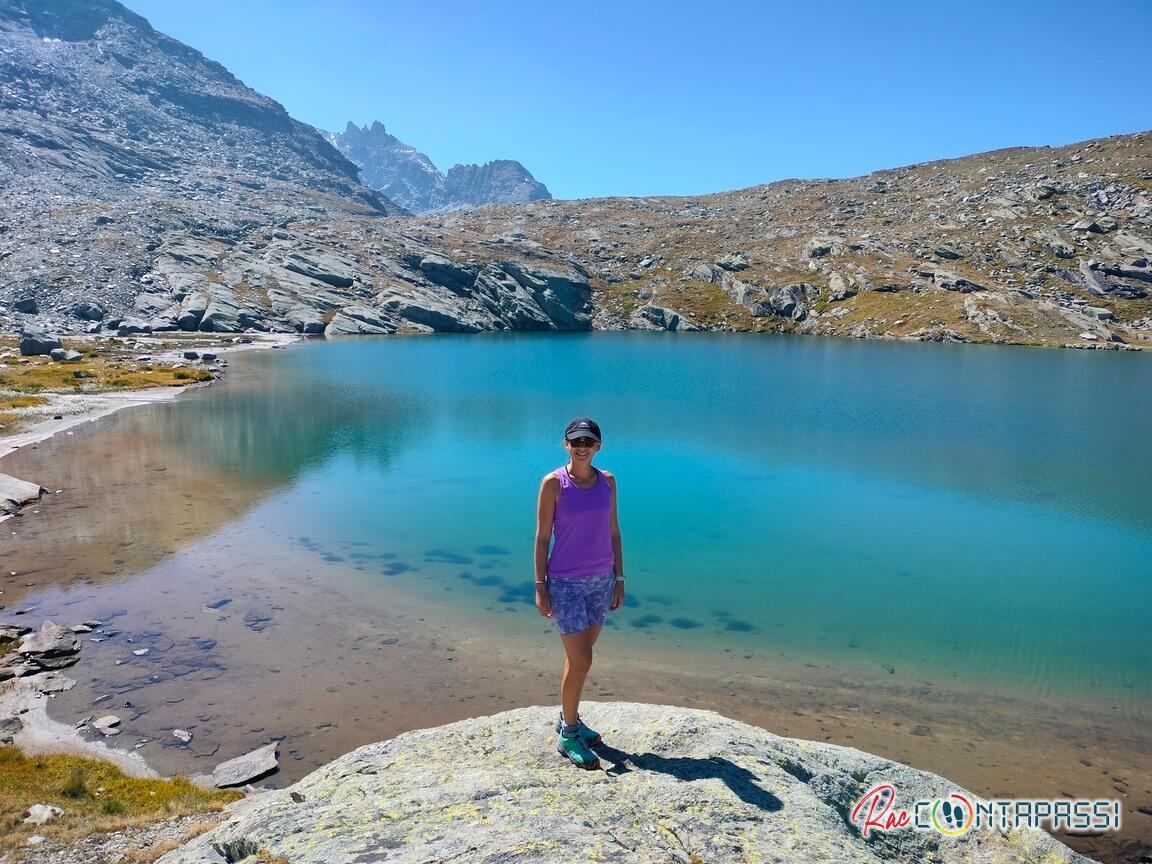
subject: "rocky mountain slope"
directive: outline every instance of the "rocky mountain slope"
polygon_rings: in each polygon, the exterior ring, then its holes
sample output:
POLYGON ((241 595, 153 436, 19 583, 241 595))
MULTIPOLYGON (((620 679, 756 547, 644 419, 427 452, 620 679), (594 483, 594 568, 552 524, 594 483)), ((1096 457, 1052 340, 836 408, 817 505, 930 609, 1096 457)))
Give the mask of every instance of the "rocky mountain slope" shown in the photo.
POLYGON ((590 272, 599 327, 762 330, 845 336, 1114 347, 1152 345, 1152 132, 1052 148, 1018 148, 883 171, 847 180, 792 180, 709 196, 545 202, 421 218, 412 232, 451 243, 502 235, 569 254, 590 272))
POLYGON ((456 165, 445 175, 438 170, 427 156, 388 133, 382 124, 377 121, 362 128, 350 122, 343 133, 327 133, 328 140, 361 169, 361 180, 368 186, 414 213, 464 209, 491 204, 512 204, 551 198, 551 194, 518 161, 498 160, 482 165, 456 165))
POLYGON ((416 242, 379 218, 406 212, 359 184, 356 169, 315 130, 290 118, 280 105, 242 85, 220 65, 160 33, 114 0, 0 0, 0 320, 0 329, 15 330, 30 324, 60 330, 135 332, 181 329, 232 332, 248 329, 321 333, 414 330, 590 327, 589 287, 583 274, 563 260, 542 269, 519 256, 444 259, 435 245, 416 242))
MULTIPOLYGON (((279 104, 246 88, 221 66, 162 34, 112 0, 0 0, 0 332, 32 327, 124 334, 179 329, 229 333, 250 330, 340 334, 509 329, 693 329, 771 331, 862 337, 1128 348, 1152 344, 1152 133, 1122 136, 1058 148, 1021 148, 890 170, 847 180, 793 180, 709 196, 519 203, 415 217, 356 182, 357 169, 314 130, 291 119, 279 104)), ((478 170, 458 166, 444 180, 479 200, 519 169, 495 164, 478 170)))
POLYGON ((410 733, 351 752, 286 789, 249 800, 226 823, 159 859, 159 864, 215 864, 243 860, 283 860, 305 864, 337 862, 523 861, 704 862, 792 861, 861 864, 868 862, 964 862, 968 864, 1086 864, 1090 861, 1038 830, 970 830, 959 837, 909 829, 871 833, 867 839, 850 820, 855 801, 872 786, 888 782, 896 787, 896 806, 910 808, 918 798, 937 799, 964 792, 940 777, 846 747, 781 737, 708 711, 625 703, 587 704, 589 718, 609 744, 598 747, 603 770, 583 772, 561 761, 553 749, 553 708, 526 708, 410 733))

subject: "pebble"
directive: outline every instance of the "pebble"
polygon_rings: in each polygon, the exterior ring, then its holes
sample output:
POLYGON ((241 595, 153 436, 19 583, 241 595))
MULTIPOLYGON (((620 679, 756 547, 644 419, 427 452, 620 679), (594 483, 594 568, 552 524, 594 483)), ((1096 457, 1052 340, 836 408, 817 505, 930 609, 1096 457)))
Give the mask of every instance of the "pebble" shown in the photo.
POLYGON ((191 733, 185 730, 179 729, 172 730, 172 735, 177 739, 183 743, 187 743, 191 741, 193 737, 191 733))
POLYGON ((146 826, 124 828, 118 831, 91 834, 63 844, 56 840, 48 842, 42 837, 33 844, 29 839, 30 848, 22 852, 22 864, 91 864, 103 861, 122 861, 132 854, 160 847, 164 844, 183 841, 194 828, 202 823, 220 821, 217 814, 201 813, 171 819, 146 826))

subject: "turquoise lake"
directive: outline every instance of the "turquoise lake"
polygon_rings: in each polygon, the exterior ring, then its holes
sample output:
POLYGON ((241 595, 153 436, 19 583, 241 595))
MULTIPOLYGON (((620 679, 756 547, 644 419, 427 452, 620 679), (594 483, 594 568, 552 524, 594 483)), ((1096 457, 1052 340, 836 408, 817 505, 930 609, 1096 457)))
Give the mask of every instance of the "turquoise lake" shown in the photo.
POLYGON ((470 611, 478 631, 541 625, 531 604, 535 496, 542 474, 564 462, 561 431, 572 416, 592 415, 605 431, 597 464, 617 473, 629 592, 628 608, 609 620, 617 639, 692 646, 694 652, 751 651, 788 663, 821 662, 1022 695, 1107 697, 1137 707, 1152 697, 1152 461, 1146 454, 1152 427, 1152 366, 1145 355, 714 334, 595 334, 393 338, 319 343, 237 357, 227 382, 158 410, 157 431, 216 471, 268 483, 273 490, 237 523, 293 550, 302 569, 338 566, 352 579, 397 586, 470 611))

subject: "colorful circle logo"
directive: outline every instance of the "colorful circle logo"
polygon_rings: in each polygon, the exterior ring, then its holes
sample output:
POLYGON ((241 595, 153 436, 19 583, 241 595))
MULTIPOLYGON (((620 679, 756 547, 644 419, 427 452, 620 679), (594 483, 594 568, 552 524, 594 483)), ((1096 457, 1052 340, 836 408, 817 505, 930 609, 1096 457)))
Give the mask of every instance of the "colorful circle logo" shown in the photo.
POLYGON ((948 836, 957 836, 966 832, 972 825, 974 821, 974 808, 971 802, 964 796, 957 793, 952 793, 947 800, 942 799, 934 802, 931 811, 931 820, 933 827, 941 833, 948 836))

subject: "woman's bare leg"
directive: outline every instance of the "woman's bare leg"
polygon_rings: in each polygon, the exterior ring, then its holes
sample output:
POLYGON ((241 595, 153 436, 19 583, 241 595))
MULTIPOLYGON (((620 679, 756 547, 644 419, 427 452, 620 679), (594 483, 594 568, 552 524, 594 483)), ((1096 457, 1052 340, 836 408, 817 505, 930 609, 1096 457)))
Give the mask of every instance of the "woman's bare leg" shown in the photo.
POLYGON ((592 650, 602 628, 598 626, 576 633, 560 636, 567 656, 561 682, 562 710, 564 722, 569 725, 574 725, 577 721, 582 690, 592 663, 593 655, 592 650))

